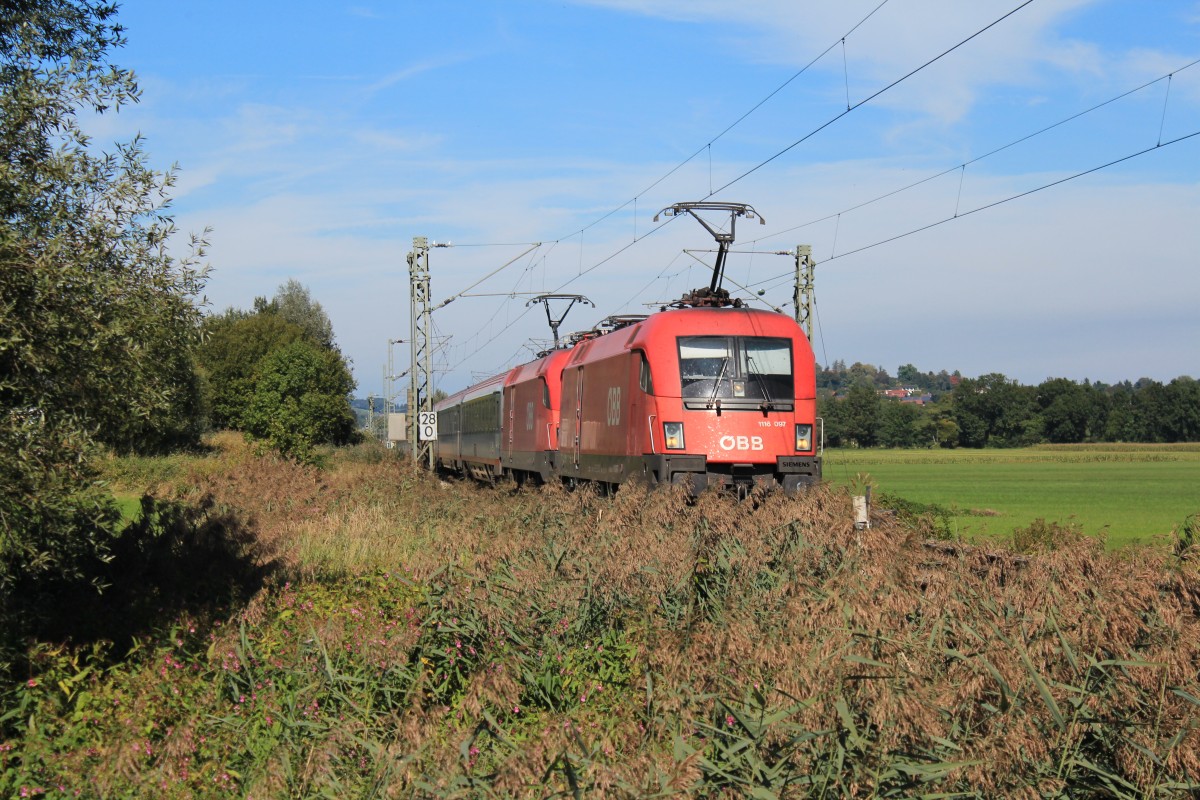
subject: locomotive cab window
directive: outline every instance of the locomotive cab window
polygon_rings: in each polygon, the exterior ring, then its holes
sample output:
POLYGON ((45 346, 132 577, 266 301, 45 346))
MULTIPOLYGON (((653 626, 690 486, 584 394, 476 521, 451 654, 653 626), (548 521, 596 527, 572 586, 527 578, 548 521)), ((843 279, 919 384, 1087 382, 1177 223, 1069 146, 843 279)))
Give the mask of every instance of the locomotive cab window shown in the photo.
POLYGON ((792 410, 794 403, 793 361, 791 341, 787 338, 740 336, 693 336, 678 338, 681 384, 681 394, 688 409, 712 408, 720 401, 720 408, 732 410, 792 410))
POLYGON ((645 353, 641 351, 637 351, 640 362, 639 379, 639 386, 643 392, 650 394, 654 394, 653 383, 649 363, 645 353))

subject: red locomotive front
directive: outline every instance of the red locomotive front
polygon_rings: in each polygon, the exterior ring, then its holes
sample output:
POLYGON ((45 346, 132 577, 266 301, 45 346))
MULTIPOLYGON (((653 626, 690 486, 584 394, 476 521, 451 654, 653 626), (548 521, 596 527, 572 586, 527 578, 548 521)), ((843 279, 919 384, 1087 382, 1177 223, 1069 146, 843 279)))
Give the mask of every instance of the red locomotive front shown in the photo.
POLYGON ((635 324, 575 346, 564 372, 559 474, 616 484, 641 474, 652 482, 687 483, 697 492, 710 485, 748 487, 773 483, 789 490, 821 480, 816 440, 815 364, 810 345, 796 322, 782 314, 739 308, 692 308, 661 312, 635 324))
POLYGON ((665 312, 651 317, 642 335, 654 380, 658 418, 653 425, 659 449, 651 457, 660 479, 676 483, 690 482, 697 491, 711 485, 747 487, 775 482, 788 490, 820 481, 821 468, 816 439, 815 361, 810 345, 795 321, 781 314, 744 308, 697 308, 665 312))

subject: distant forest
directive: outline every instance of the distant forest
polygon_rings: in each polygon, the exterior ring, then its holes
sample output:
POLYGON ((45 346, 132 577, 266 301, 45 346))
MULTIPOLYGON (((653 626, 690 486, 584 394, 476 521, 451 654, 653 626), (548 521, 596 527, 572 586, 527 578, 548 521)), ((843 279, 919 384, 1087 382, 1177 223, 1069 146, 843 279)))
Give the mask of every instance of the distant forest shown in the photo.
POLYGON ((836 362, 817 371, 819 414, 823 419, 827 446, 940 447, 1014 447, 1048 443, 1117 442, 1164 443, 1200 441, 1200 382, 1183 375, 1165 384, 1148 378, 1112 384, 1052 377, 1036 386, 1024 385, 997 372, 969 379, 956 372, 922 372, 909 363, 899 368, 896 377, 870 364, 836 362))

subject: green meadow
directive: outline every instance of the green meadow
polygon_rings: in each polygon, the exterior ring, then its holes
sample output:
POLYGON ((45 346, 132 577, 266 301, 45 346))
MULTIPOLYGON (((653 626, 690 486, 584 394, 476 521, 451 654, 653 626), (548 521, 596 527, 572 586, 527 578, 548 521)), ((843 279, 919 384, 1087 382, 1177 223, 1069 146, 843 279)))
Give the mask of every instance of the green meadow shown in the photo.
POLYGON ((915 450, 831 449, 826 451, 824 477, 840 485, 871 483, 872 491, 893 494, 910 501, 949 508, 954 532, 970 537, 1007 537, 1015 528, 1028 526, 1036 519, 1078 526, 1087 534, 1103 536, 1111 548, 1133 543, 1150 543, 1173 532, 1189 514, 1200 513, 1200 445, 1051 445, 1005 450, 915 450))

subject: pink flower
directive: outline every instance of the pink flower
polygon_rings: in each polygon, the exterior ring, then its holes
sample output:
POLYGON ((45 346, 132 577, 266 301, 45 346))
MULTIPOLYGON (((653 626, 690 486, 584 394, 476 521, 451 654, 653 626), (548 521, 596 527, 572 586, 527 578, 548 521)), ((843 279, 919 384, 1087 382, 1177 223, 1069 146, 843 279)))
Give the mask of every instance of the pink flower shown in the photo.
POLYGON ((27 687, 34 688, 38 686, 38 682, 34 679, 30 678, 27 682, 27 687))

